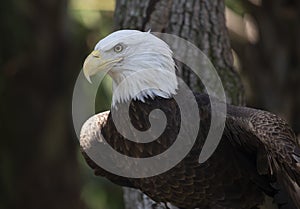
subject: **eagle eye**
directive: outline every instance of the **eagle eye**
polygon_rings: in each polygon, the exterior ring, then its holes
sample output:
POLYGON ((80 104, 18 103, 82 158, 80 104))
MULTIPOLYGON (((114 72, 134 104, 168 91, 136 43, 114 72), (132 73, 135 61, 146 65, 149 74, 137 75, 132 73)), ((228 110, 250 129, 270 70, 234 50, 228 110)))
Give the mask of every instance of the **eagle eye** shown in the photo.
POLYGON ((123 50, 123 46, 121 44, 117 44, 114 48, 114 51, 118 53, 122 51, 123 50))

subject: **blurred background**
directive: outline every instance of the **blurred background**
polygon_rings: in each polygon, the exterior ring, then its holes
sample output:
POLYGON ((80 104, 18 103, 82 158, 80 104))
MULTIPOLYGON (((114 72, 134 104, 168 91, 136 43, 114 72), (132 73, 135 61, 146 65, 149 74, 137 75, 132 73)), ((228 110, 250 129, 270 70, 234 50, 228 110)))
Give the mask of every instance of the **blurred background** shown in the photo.
MULTIPOLYGON (((47 209, 75 208, 102 209, 124 209, 121 188, 99 177, 95 177, 84 161, 79 150, 79 144, 73 128, 71 111, 72 93, 75 82, 85 58, 99 40, 114 30, 114 19, 115 0, 31 0, 25 1, 11 0, 1 2, 0 13, 1 30, 0 37, 0 162, 1 167, 0 180, 0 209, 11 209, 15 208, 30 209, 40 208, 47 209)), ((235 68, 240 75, 244 84, 247 105, 271 111, 286 119, 298 135, 300 131, 300 25, 300 3, 296 0, 226 0, 226 18, 233 51, 235 68)), ((101 111, 110 108, 110 82, 107 78, 98 94, 96 110, 101 111)))

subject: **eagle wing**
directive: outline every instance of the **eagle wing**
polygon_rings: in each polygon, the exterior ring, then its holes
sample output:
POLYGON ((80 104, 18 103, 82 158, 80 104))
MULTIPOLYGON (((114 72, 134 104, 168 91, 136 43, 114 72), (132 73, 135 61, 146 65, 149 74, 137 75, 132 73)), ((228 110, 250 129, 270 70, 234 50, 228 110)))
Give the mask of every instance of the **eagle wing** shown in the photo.
POLYGON ((229 135, 229 138, 238 150, 239 148, 243 153, 247 153, 252 156, 256 154, 256 164, 258 173, 262 175, 266 175, 278 182, 280 189, 288 193, 294 204, 298 208, 300 208, 300 150, 296 136, 287 123, 279 117, 269 112, 243 107, 232 106, 228 105, 227 120, 226 122, 225 135, 229 135))
MULTIPOLYGON (((300 208, 300 150, 294 133, 285 121, 273 114, 263 111, 244 107, 240 107, 228 105, 227 112, 226 126, 223 135, 224 139, 228 139, 235 147, 235 151, 240 152, 239 156, 248 158, 254 161, 258 173, 264 176, 268 176, 271 182, 278 182, 281 191, 288 194, 297 208, 300 208)), ((80 142, 82 152, 87 162, 94 170, 96 175, 102 176, 121 186, 134 187, 131 179, 115 175, 105 170, 100 167, 90 159, 86 152, 93 143, 93 141, 105 141, 102 137, 101 131, 107 124, 109 116, 109 111, 107 111, 96 115, 87 120, 83 126, 81 131, 80 142)), ((200 108, 204 111, 201 116, 209 114, 209 108, 200 108)), ((200 106, 207 106, 207 101, 205 100, 200 106)), ((284 200, 278 200, 284 204, 284 200)), ((207 118, 204 122, 210 117, 201 117, 207 118)), ((264 182, 256 182, 259 184, 264 182)))
POLYGON ((80 143, 81 151, 85 159, 88 164, 94 171, 95 175, 100 176, 106 177, 107 178, 114 183, 122 186, 129 187, 133 187, 133 186, 129 179, 121 176, 115 175, 105 170, 99 166, 88 156, 87 151, 92 145, 94 141, 102 142, 106 140, 101 137, 103 137, 101 133, 103 127, 105 126, 109 116, 110 111, 106 111, 101 113, 100 113, 93 116, 88 119, 84 124, 81 129, 80 138, 80 143))

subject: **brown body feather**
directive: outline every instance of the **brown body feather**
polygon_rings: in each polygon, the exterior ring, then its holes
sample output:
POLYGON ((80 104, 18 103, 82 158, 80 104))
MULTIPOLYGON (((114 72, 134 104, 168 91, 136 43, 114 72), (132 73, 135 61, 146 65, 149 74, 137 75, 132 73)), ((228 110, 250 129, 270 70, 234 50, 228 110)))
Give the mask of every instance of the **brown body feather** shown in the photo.
MULTIPOLYGON (((144 102, 132 101, 130 108, 130 118, 134 127, 140 130, 147 130, 150 125, 148 119, 149 113, 154 109, 158 108, 165 112, 167 119, 167 126, 163 134, 156 140, 150 143, 143 144, 130 141, 121 136, 116 129, 109 112, 99 114, 88 120, 81 130, 81 143, 82 151, 88 163, 95 171, 96 175, 103 176, 120 185, 139 189, 157 202, 169 202, 178 207, 187 209, 200 207, 201 209, 216 208, 248 209, 257 207, 263 203, 265 194, 276 198, 283 190, 289 197, 277 198, 279 207, 300 208, 300 195, 299 191, 300 181, 300 150, 294 133, 282 119, 270 113, 253 109, 228 105, 228 110, 225 129, 221 141, 213 155, 203 164, 198 163, 199 155, 205 140, 210 123, 210 107, 208 95, 195 94, 199 106, 201 122, 200 129, 196 142, 189 153, 183 160, 170 170, 162 174, 153 177, 137 179, 131 179, 109 173, 95 164, 86 153, 94 140, 103 141, 102 136, 115 150, 126 155, 138 158, 150 157, 164 152, 176 139, 180 125, 180 111, 174 99, 164 99, 160 98, 148 99, 144 102)), ((125 113, 119 112, 120 117, 125 113)))

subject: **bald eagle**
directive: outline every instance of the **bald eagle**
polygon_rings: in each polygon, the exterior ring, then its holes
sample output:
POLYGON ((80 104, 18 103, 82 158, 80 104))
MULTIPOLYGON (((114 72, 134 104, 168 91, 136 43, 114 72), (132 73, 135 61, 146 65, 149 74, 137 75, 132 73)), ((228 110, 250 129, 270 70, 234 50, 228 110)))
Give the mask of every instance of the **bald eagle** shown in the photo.
MULTIPOLYGON (((155 141, 144 143, 134 142, 124 137, 116 127, 110 111, 97 114, 86 121, 81 130, 80 143, 82 152, 89 166, 94 170, 96 175, 102 176, 119 185, 139 189, 155 201, 164 203, 168 202, 182 209, 203 208, 223 208, 246 209, 257 208, 264 204, 266 197, 271 197, 278 208, 300 208, 300 150, 294 133, 285 121, 273 114, 265 111, 240 106, 227 105, 226 121, 221 140, 212 156, 205 162, 199 163, 199 155, 204 143, 210 123, 211 115, 211 107, 209 98, 207 94, 193 93, 199 109, 200 123, 200 128, 197 134, 197 138, 191 149, 183 159, 170 169, 160 174, 143 178, 135 178, 120 176, 101 167, 87 154, 95 142, 100 143, 106 143, 120 154, 135 158, 147 158, 164 152, 173 144, 180 129, 180 110, 174 98, 180 88, 176 75, 175 65, 170 47, 163 41, 150 33, 133 30, 121 30, 113 33, 98 42, 94 50, 86 59, 83 66, 84 77, 89 81, 91 76, 101 71, 107 71, 113 81, 113 89, 123 82, 123 87, 113 94, 111 111, 115 111, 118 117, 122 117, 122 113, 118 106, 126 102, 130 102, 129 109, 130 122, 137 130, 144 131, 150 128, 149 116, 152 110, 159 109, 165 114, 167 123, 164 131, 155 141), (136 72, 143 72, 133 79, 126 79, 136 72), (155 68, 155 73, 150 70, 155 68)), ((112 155, 105 158, 115 157, 112 155)))

